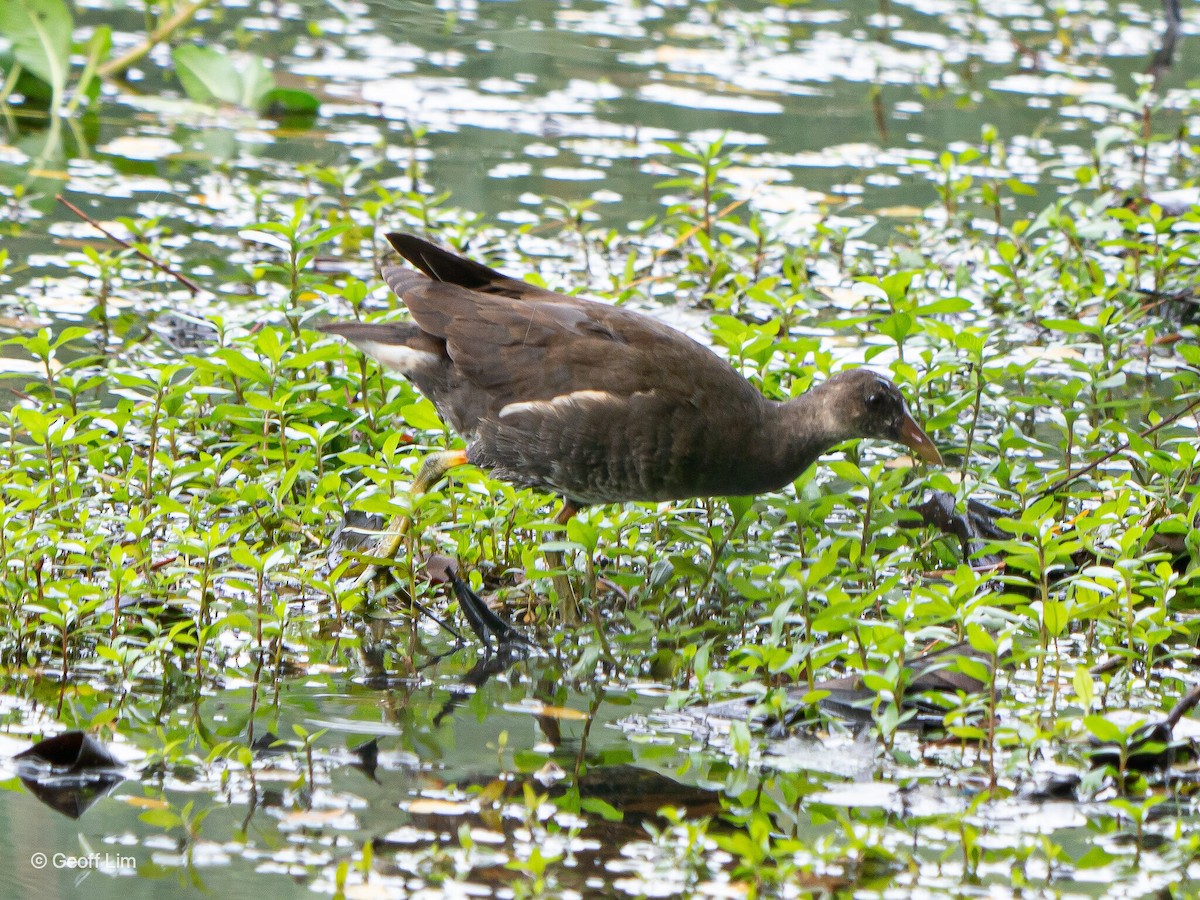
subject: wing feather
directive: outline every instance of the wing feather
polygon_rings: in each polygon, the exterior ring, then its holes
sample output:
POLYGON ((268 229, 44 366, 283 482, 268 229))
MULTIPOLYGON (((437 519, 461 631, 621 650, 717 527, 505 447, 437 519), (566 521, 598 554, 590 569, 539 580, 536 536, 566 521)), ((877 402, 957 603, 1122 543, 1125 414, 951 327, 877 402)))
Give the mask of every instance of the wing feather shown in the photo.
MULTIPOLYGON (((412 237, 388 235, 393 244, 420 272, 399 265, 383 268, 383 277, 404 302, 421 331, 444 345, 450 366, 434 400, 457 429, 471 437, 471 459, 514 482, 554 489, 581 503, 602 502, 634 494, 649 499, 696 495, 694 456, 725 459, 729 449, 711 446, 729 432, 719 424, 752 425, 762 409, 762 396, 722 358, 696 341, 649 316, 535 287, 412 237)), ((714 479, 726 474, 711 466, 714 479)))

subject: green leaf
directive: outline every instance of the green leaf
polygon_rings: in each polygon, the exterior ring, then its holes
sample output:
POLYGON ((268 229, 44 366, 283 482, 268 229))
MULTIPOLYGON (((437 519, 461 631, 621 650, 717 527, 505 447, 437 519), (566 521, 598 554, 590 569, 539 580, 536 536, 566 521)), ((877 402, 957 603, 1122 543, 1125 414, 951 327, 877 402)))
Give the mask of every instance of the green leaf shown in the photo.
POLYGON ((279 413, 282 405, 272 398, 261 394, 249 393, 245 397, 245 404, 248 408, 260 411, 272 413, 279 413))
POLYGON ((606 821, 613 822, 618 822, 623 820, 623 813, 607 802, 597 797, 589 797, 581 799, 580 804, 580 808, 585 811, 593 814, 598 815, 606 821))
POLYGON ((735 521, 740 523, 751 510, 756 499, 752 496, 729 496, 727 502, 735 521))
POLYGON ((438 417, 436 409, 429 400, 422 398, 416 402, 403 406, 401 410, 401 416, 407 424, 414 428, 429 431, 442 431, 442 422, 438 417))
POLYGON ((289 469, 281 480, 278 490, 278 497, 284 497, 291 491, 292 487, 304 469, 311 469, 313 464, 310 456, 305 454, 302 458, 296 461, 289 469))
POLYGON ((1083 717, 1084 727, 1098 740, 1106 744, 1124 745, 1126 741, 1126 736, 1119 726, 1102 716, 1088 715, 1083 717))
POLYGON ((878 673, 866 672, 861 677, 864 688, 877 693, 891 692, 894 687, 894 683, 878 673))
POLYGON ((351 450, 347 450, 338 454, 338 459, 350 466, 357 465, 357 466, 368 467, 374 466, 378 461, 375 456, 357 451, 351 450))
POLYGON ((12 41, 14 56, 17 62, 51 87, 56 107, 60 101, 67 84, 73 29, 73 19, 63 0, 0 0, 0 32, 12 41))
POLYGON ((216 101, 237 105, 242 99, 242 78, 229 57, 217 50, 190 45, 184 45, 173 49, 172 56, 180 82, 189 97, 198 102, 216 101))
POLYGON ((995 636, 985 628, 978 624, 973 623, 968 625, 967 630, 969 642, 973 649, 992 655, 996 654, 998 648, 995 636))
POLYGON ((1049 598, 1043 605, 1042 616, 1044 625, 1048 634, 1055 637, 1062 634, 1069 620, 1065 602, 1049 598))
POLYGON ((1041 323, 1045 328, 1072 334, 1088 334, 1095 333, 1096 330, 1094 326, 1090 326, 1080 321, 1072 319, 1045 319, 1041 323))
POLYGON ((1115 859, 1114 855, 1100 846, 1092 845, 1083 855, 1076 860, 1074 864, 1077 869, 1094 869, 1106 866, 1110 866, 1115 859))
POLYGON ((266 97, 275 86, 274 76, 261 57, 254 56, 248 60, 240 73, 241 90, 239 100, 239 105, 247 109, 259 110, 263 107, 266 97))
POLYGON ((578 544, 590 554, 594 553, 599 541, 599 527, 578 517, 572 517, 567 523, 567 534, 568 542, 578 544))
POLYGON ((946 315, 960 313, 970 310, 973 304, 968 299, 961 297, 946 297, 921 306, 915 311, 919 315, 946 315))
POLYGON ((167 830, 174 828, 183 823, 177 814, 168 809, 150 809, 143 813, 139 816, 139 820, 151 826, 167 830))
POLYGON ((1073 677, 1073 686, 1082 708, 1086 711, 1090 709, 1093 703, 1095 695, 1095 687, 1093 678, 1089 669, 1083 665, 1078 665, 1073 677))
POLYGON ((913 322, 913 316, 906 312, 898 312, 888 316, 879 323, 877 327, 879 332, 891 338, 898 344, 902 343, 912 330, 913 322))
POLYGON ((917 272, 910 270, 891 273, 882 279, 881 285, 890 301, 894 303, 905 297, 917 272))
POLYGON ((222 359, 226 363, 228 370, 235 375, 262 384, 270 382, 270 375, 264 366, 256 360, 243 355, 236 348, 223 348, 211 354, 216 358, 222 359))
POLYGON ((275 87, 267 92, 260 100, 258 109, 262 111, 277 112, 294 115, 310 115, 318 112, 320 104, 316 97, 308 92, 296 89, 275 87))
POLYGON ((1176 345, 1175 349, 1187 362, 1193 366, 1200 367, 1200 346, 1193 345, 1182 342, 1176 345))
POLYGON ((237 564, 251 570, 258 569, 258 559, 246 544, 239 542, 230 548, 230 559, 237 564))

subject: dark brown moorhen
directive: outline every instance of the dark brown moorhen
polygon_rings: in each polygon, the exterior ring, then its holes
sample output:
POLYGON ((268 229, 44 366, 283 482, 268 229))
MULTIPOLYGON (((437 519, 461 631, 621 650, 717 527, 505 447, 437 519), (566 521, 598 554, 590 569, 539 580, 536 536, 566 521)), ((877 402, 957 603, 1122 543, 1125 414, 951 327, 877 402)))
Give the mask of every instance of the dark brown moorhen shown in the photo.
POLYGON ((411 235, 388 234, 389 243, 415 268, 384 266, 382 276, 411 312, 413 323, 333 323, 322 326, 407 377, 467 442, 466 450, 432 454, 413 486, 414 493, 428 489, 450 468, 467 462, 490 470, 495 477, 560 495, 564 501, 560 524, 585 505, 630 501, 654 501, 769 492, 791 483, 826 450, 848 439, 873 438, 902 443, 927 462, 941 463, 940 453, 910 414, 899 390, 889 379, 863 368, 841 372, 789 402, 768 400, 724 360, 688 336, 648 316, 609 305, 561 294, 512 278, 411 235))

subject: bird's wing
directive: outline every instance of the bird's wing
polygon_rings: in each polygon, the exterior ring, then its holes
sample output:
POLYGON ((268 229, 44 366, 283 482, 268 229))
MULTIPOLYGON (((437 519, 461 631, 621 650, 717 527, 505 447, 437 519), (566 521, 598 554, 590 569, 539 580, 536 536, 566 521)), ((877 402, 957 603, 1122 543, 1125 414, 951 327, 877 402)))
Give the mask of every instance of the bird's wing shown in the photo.
POLYGON ((530 404, 588 391, 594 400, 601 394, 616 399, 652 393, 668 405, 699 402, 696 385, 703 382, 708 394, 727 394, 730 401, 755 390, 723 360, 689 337, 649 317, 592 301, 557 294, 550 300, 528 297, 520 302, 447 283, 427 280, 409 270, 385 269, 384 276, 397 291, 422 330, 444 341, 455 368, 479 389, 487 392, 494 415, 510 404, 530 404))

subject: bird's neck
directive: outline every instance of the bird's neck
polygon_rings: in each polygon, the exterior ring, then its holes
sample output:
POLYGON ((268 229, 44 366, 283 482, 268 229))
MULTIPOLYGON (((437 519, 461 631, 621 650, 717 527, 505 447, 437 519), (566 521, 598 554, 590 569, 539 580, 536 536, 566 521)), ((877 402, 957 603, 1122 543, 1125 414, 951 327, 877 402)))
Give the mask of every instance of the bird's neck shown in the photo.
POLYGON ((776 454, 777 464, 781 472, 788 472, 787 481, 793 481, 831 447, 849 438, 848 425, 834 407, 830 391, 820 385, 791 400, 774 403, 773 414, 779 424, 774 429, 777 439, 776 454))

